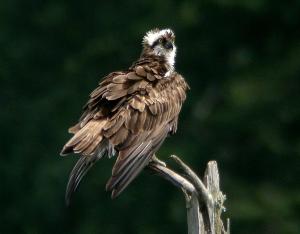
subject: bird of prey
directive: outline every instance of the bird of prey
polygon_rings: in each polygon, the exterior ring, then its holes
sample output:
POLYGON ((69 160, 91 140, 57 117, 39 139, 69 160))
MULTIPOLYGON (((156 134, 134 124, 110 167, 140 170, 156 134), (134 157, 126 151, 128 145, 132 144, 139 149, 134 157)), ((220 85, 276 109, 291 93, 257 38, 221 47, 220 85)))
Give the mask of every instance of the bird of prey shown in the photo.
POLYGON ((126 70, 113 72, 104 77, 95 90, 90 94, 89 99, 83 109, 83 113, 78 123, 69 129, 73 136, 64 146, 61 152, 62 156, 72 153, 80 154, 80 157, 70 174, 66 192, 66 199, 67 203, 83 177, 94 164, 104 156, 112 157, 116 154, 117 158, 112 170, 112 175, 106 186, 107 191, 111 191, 112 198, 118 196, 147 165, 153 158, 167 136, 176 132, 179 112, 186 97, 186 91, 189 87, 182 76, 174 70, 176 50, 174 32, 170 29, 154 29, 146 33, 142 40, 143 49, 139 58, 126 70))

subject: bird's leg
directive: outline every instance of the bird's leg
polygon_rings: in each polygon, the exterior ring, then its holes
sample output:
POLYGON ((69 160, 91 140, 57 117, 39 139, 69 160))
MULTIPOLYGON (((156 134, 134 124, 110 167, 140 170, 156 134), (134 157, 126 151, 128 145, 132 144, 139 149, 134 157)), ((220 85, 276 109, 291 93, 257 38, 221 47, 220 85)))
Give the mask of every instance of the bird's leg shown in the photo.
POLYGON ((156 163, 164 167, 166 167, 166 163, 163 161, 158 159, 155 154, 154 154, 151 160, 151 162, 156 163))

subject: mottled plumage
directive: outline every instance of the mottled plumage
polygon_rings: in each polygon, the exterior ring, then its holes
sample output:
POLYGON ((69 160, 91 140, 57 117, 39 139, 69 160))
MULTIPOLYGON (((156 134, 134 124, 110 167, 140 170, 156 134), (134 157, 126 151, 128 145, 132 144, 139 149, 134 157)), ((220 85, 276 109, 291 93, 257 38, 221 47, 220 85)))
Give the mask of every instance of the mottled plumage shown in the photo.
POLYGON ((188 87, 182 76, 175 72, 171 56, 175 58, 176 48, 174 44, 174 33, 170 30, 160 30, 156 29, 147 33, 143 41, 143 50, 140 58, 126 71, 112 72, 101 81, 98 86, 90 95, 82 116, 77 124, 68 130, 75 135, 66 143, 60 155, 72 153, 81 154, 80 158, 71 172, 66 194, 66 200, 69 201, 71 195, 76 189, 81 179, 92 166, 101 158, 106 155, 110 157, 116 154, 117 158, 112 171, 112 175, 107 184, 106 189, 112 192, 113 198, 120 194, 148 163, 159 148, 168 134, 176 132, 178 116, 186 96, 185 92, 188 87))

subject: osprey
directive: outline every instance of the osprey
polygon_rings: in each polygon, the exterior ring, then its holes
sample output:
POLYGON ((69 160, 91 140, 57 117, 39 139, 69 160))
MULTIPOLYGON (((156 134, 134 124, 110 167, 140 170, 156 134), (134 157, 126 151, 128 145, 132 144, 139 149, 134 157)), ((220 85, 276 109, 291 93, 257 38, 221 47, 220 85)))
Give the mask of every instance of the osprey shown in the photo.
POLYGON ((68 131, 75 135, 66 143, 61 152, 62 156, 72 153, 81 154, 69 177, 66 193, 66 199, 67 203, 83 177, 92 166, 106 154, 109 158, 118 155, 112 171, 112 175, 105 188, 112 193, 112 198, 118 196, 129 184, 148 164, 153 158, 167 136, 176 132, 179 112, 186 97, 187 84, 182 76, 176 72, 174 67, 175 63, 176 47, 174 43, 175 36, 172 30, 168 29, 161 30, 155 29, 146 33, 142 41, 143 49, 139 59, 127 70, 113 72, 103 78, 96 89, 91 93, 88 102, 84 107, 84 111, 78 123, 68 131))

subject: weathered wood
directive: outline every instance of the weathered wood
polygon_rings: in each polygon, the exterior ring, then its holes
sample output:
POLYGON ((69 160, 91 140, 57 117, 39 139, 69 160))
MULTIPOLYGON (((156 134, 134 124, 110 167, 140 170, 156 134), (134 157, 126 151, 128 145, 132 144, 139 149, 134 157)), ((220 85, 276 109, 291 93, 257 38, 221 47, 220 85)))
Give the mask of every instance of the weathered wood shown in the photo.
POLYGON ((195 192, 196 191, 194 185, 191 183, 185 178, 168 168, 167 167, 152 161, 149 165, 148 168, 149 168, 165 179, 169 181, 177 187, 184 190, 186 192, 190 194, 195 192))
POLYGON ((188 234, 229 234, 229 219, 227 219, 227 226, 225 230, 221 216, 225 209, 223 205, 226 197, 220 190, 220 181, 218 169, 216 160, 208 162, 203 181, 196 175, 196 173, 179 158, 174 155, 170 157, 181 167, 185 174, 185 178, 166 166, 166 164, 155 158, 149 165, 148 167, 158 175, 171 182, 179 188, 181 188, 185 197, 187 213, 188 234))
POLYGON ((216 161, 210 161, 207 166, 204 177, 204 183, 209 193, 212 197, 212 203, 207 203, 208 212, 212 234, 215 233, 227 233, 224 228, 223 223, 221 219, 221 215, 222 211, 225 211, 223 204, 226 198, 220 190, 219 179, 219 174, 218 170, 217 163, 216 161))
POLYGON ((182 189, 183 193, 185 197, 187 213, 188 234, 202 234, 201 230, 204 230, 203 219, 200 213, 198 198, 198 194, 193 184, 191 183, 185 178, 168 168, 162 165, 161 161, 157 161, 156 158, 149 164, 148 168, 155 172, 158 175, 169 181, 177 187, 182 189))
POLYGON ((193 193, 190 195, 189 195, 185 193, 186 206, 187 212, 187 220, 188 230, 188 234, 197 234, 204 233, 204 228, 202 215, 200 212, 199 203, 197 195, 197 193, 193 193))

